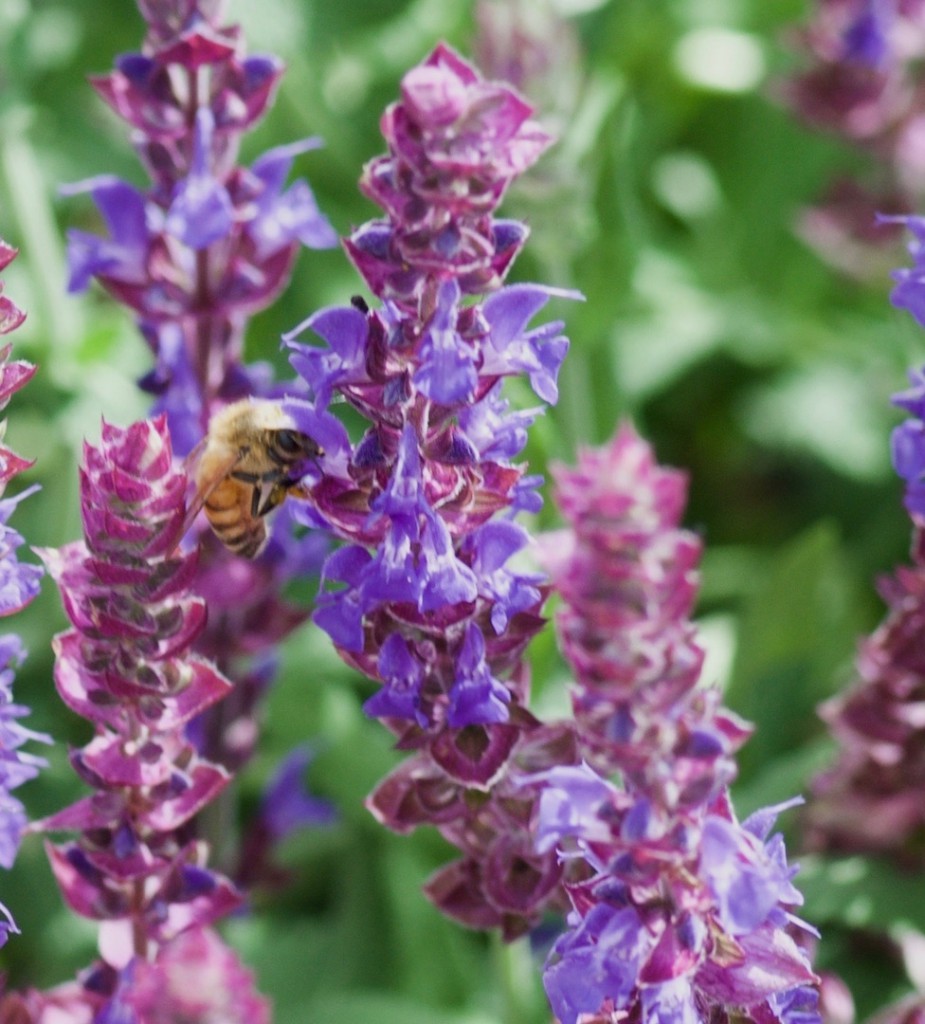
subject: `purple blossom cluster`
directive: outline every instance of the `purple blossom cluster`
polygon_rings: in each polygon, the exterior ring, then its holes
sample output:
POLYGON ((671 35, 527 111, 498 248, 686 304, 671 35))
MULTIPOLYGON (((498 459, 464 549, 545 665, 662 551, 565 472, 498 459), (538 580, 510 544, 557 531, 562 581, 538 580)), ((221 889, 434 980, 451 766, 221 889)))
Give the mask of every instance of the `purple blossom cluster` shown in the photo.
POLYGON ((43 993, 33 989, 22 993, 9 993, 0 1000, 0 1019, 11 1024, 179 1024, 215 1024, 270 1024, 271 1016, 269 1002, 255 991, 252 974, 240 962, 236 954, 208 927, 194 926, 160 949, 153 960, 135 960, 120 974, 114 994, 99 990, 94 977, 93 984, 77 981, 66 983, 43 993))
POLYGON ((385 209, 386 217, 358 228, 346 242, 348 252, 381 306, 373 310, 358 296, 351 307, 322 309, 288 335, 293 365, 309 386, 311 401, 287 405, 302 430, 316 438, 325 451, 320 478, 311 482, 307 522, 323 524, 345 542, 326 562, 314 620, 331 636, 342 658, 381 685, 365 704, 367 713, 383 720, 412 755, 369 799, 374 815, 399 832, 429 820, 463 851, 465 857, 432 880, 427 890, 440 906, 471 924, 501 926, 511 935, 524 929, 559 876, 553 857, 537 858, 526 835, 531 801, 503 798, 514 765, 548 766, 549 748, 573 748, 568 728, 546 733, 526 710, 529 681, 523 650, 544 623, 540 611, 546 592, 540 577, 511 564, 530 542, 513 514, 538 508, 537 482, 515 460, 526 444, 526 429, 542 408, 514 412, 501 392, 505 378, 524 375, 541 401, 557 400, 556 376, 568 344, 557 321, 531 328, 531 321, 552 296, 578 296, 534 284, 500 285, 527 233, 524 225, 492 216, 511 180, 534 161, 550 142, 523 99, 507 85, 487 81, 444 44, 402 79, 401 100, 388 108, 381 123, 389 151, 366 166, 360 188, 385 209), (334 395, 346 400, 370 425, 355 444, 327 409, 334 395), (321 346, 295 340, 308 330, 323 341, 321 346))
MULTIPOLYGON (((26 655, 18 636, 12 633, 0 634, 0 866, 8 870, 15 860, 27 821, 23 805, 13 793, 20 785, 36 776, 45 763, 43 759, 22 749, 29 741, 51 742, 49 737, 25 727, 20 720, 29 713, 29 709, 13 700, 12 688, 15 671, 26 655)), ((0 616, 8 616, 20 610, 37 595, 42 574, 40 567, 18 561, 17 550, 23 543, 23 537, 7 523, 19 502, 36 488, 29 488, 13 498, 0 498, 0 616)), ((22 361, 10 361, 12 345, 6 344, 0 350, 0 409, 4 409, 13 394, 25 385, 35 373, 35 367, 22 361)), ((0 495, 14 477, 33 464, 0 443, 0 495)), ((25 314, 3 291, 0 282, 0 335, 12 332, 25 320, 25 314)), ((7 907, 0 901, 0 947, 18 929, 7 907)), ((16 257, 18 251, 0 238, 0 272, 16 257)))
MULTIPOLYGON (((699 539, 679 526, 687 495, 684 474, 662 468, 632 427, 555 476, 566 529, 546 539, 541 557, 552 579, 525 567, 532 539, 516 516, 540 509, 539 479, 520 462, 530 425, 557 396, 557 376, 568 346, 559 321, 533 325, 548 300, 581 296, 536 284, 503 284, 528 229, 494 215, 510 184, 552 141, 514 88, 485 78, 443 43, 407 75, 380 123, 389 151, 366 165, 360 186, 384 214, 352 232, 344 246, 373 296, 311 315, 285 339, 300 381, 283 409, 322 452, 299 486, 298 522, 328 530, 341 544, 325 561, 314 619, 345 661, 377 684, 363 709, 386 725, 408 756, 367 798, 372 814, 395 832, 432 824, 460 853, 425 885, 432 902, 465 925, 521 936, 550 909, 568 915, 545 967, 545 987, 559 1024, 653 1020, 817 1024, 818 981, 798 940, 811 930, 794 914, 802 901, 773 821, 787 803, 738 821, 728 791, 749 728, 699 684, 704 660, 690 618, 698 583, 699 539), (529 642, 544 627, 543 604, 554 586, 563 600, 558 622, 563 653, 574 671, 571 720, 544 724, 530 710, 529 642), (523 378, 538 399, 534 409, 512 410, 504 390, 508 378, 523 378), (366 423, 356 438, 331 411, 337 401, 366 423)), ((146 191, 107 176, 87 183, 108 225, 109 238, 71 234, 72 289, 95 279, 134 311, 158 362, 143 384, 158 396, 156 417, 123 430, 104 423, 99 446, 86 445, 79 479, 84 540, 40 553, 60 590, 71 628, 55 638, 55 685, 64 704, 91 723, 94 735, 69 760, 91 794, 31 827, 76 838, 46 845, 54 876, 71 910, 100 924, 100 962, 61 988, 0 998, 0 1020, 26 1024, 155 1024, 172 1021, 269 1024, 269 1008, 247 972, 209 926, 242 903, 237 887, 212 868, 193 819, 222 792, 256 737, 243 726, 266 679, 267 653, 304 615, 278 598, 280 581, 306 564, 294 547, 252 565, 234 559, 211 538, 194 551, 187 545, 189 468, 174 457, 192 452, 217 408, 271 386, 240 364, 244 322, 282 288, 299 244, 332 245, 334 237, 304 181, 285 187, 293 158, 314 140, 270 151, 246 169, 236 165, 238 140, 269 105, 281 68, 272 58, 245 57, 238 28, 223 26, 223 0, 138 0, 149 30, 142 53, 126 55, 94 86, 133 130, 152 184, 146 191), (230 714, 228 669, 248 659, 230 714)), ((330 814, 297 787, 312 754, 305 748, 286 760, 267 795, 241 874, 267 862, 267 848, 297 821, 330 814)), ((880 10, 871 1, 846 44, 876 65, 880 10)), ((36 765, 16 750, 31 734, 12 726, 21 709, 8 703, 0 716, 21 782, 36 765)), ((19 646, 0 637, 0 693, 19 646)), ((39 573, 10 571, 22 593, 39 573)))
MULTIPOLYGON (((880 626, 861 642, 856 660, 857 681, 851 689, 826 703, 820 710, 839 746, 837 758, 814 782, 814 798, 806 822, 807 843, 818 849, 888 853, 904 862, 920 863, 920 835, 925 821, 917 787, 925 776, 925 732, 916 710, 925 688, 925 665, 920 652, 920 636, 925 617, 925 370, 910 371, 910 387, 893 396, 893 403, 910 415, 892 431, 893 466, 905 485, 905 504, 913 523, 911 564, 900 567, 878 587, 888 609, 880 626)), ((922 272, 925 219, 911 215, 903 219, 912 233, 913 267, 896 270, 891 302, 925 325, 925 283, 922 272)))
POLYGON ((122 429, 104 424, 100 447, 86 446, 81 473, 81 502, 85 540, 41 553, 58 586, 72 628, 54 639, 56 688, 65 705, 94 725, 92 740, 70 754, 71 767, 94 792, 34 826, 46 832, 73 831, 79 835, 71 842, 47 845, 53 873, 68 905, 80 915, 100 922, 105 963, 85 983, 86 990, 118 998, 121 979, 190 927, 198 928, 236 908, 241 899, 230 883, 207 867, 207 845, 185 837, 182 827, 226 786, 229 774, 199 755, 184 733, 187 722, 228 693, 232 685, 210 663, 189 650, 205 623, 206 604, 190 592, 197 556, 177 551, 186 516, 187 474, 175 468, 165 417, 122 429))
MULTIPOLYGON (((299 247, 326 248, 338 240, 304 179, 286 185, 295 157, 320 145, 315 138, 270 149, 247 167, 237 163, 241 137, 263 117, 273 100, 284 67, 274 56, 247 55, 240 27, 224 25, 226 3, 213 0, 152 0, 139 4, 148 32, 141 52, 120 56, 112 73, 91 79, 98 93, 131 128, 136 148, 151 181, 146 190, 107 175, 71 187, 70 192, 90 190, 109 231, 107 238, 72 229, 68 245, 71 291, 82 290, 93 279, 134 312, 139 328, 157 362, 139 385, 155 396, 153 414, 166 414, 175 451, 180 455, 192 453, 205 435, 211 417, 227 404, 250 394, 275 395, 279 390, 267 365, 242 363, 244 333, 249 317, 272 302, 285 285, 299 247)), ((236 681, 233 697, 193 726, 200 748, 231 770, 248 761, 258 738, 257 708, 275 672, 277 643, 307 618, 307 611, 281 595, 288 580, 317 569, 326 546, 314 536, 295 542, 288 517, 281 516, 264 556, 251 563, 232 555, 206 531, 194 588, 210 607, 209 623, 197 640, 197 649, 236 681)))
MULTIPOLYGON (((925 370, 910 370, 910 387, 893 396, 893 403, 911 416, 895 428, 891 440, 891 451, 894 468, 905 484, 905 506, 914 519, 925 514, 925 417, 925 370)), ((912 236, 909 247, 915 264, 911 267, 894 271, 895 286, 891 294, 891 301, 893 305, 910 313, 921 325, 925 326, 925 248, 925 219, 914 215, 899 219, 908 226, 912 236)))
POLYGON ((857 680, 852 688, 827 702, 820 711, 839 747, 837 758, 814 782, 814 793, 804 827, 809 848, 838 851, 887 853, 913 865, 921 862, 920 838, 925 824, 925 814, 920 795, 925 779, 925 731, 915 713, 925 695, 925 661, 920 647, 925 620, 925 538, 921 524, 915 524, 911 565, 899 567, 879 588, 888 610, 882 624, 861 642, 856 660, 857 680))
POLYGON ((917 70, 925 50, 925 5, 919 0, 817 0, 814 20, 798 37, 797 45, 807 55, 807 67, 783 85, 784 97, 809 125, 840 137, 870 154, 874 159, 864 181, 843 177, 832 183, 819 203, 802 214, 801 233, 825 258, 843 270, 861 278, 879 273, 882 261, 877 257, 876 248, 894 244, 898 231, 876 217, 879 212, 901 213, 917 208, 922 198, 922 170, 925 165, 925 137, 921 126, 925 102, 917 70))
POLYGON ((584 869, 565 885, 572 907, 567 929, 554 945, 545 968, 545 988, 560 1024, 607 1024, 625 1019, 718 1020, 736 1018, 806 1024, 818 1019, 816 977, 791 931, 808 928, 792 915, 803 900, 794 886, 780 835, 768 836, 780 806, 759 812, 740 824, 726 790, 735 773, 734 753, 749 734, 746 725, 720 706, 717 692, 696 687, 703 658, 688 618, 695 591, 700 542, 677 526, 686 501, 684 475, 657 466, 649 446, 626 424, 602 450, 582 452, 575 470, 557 469, 558 502, 570 528, 548 539, 552 579, 564 599, 558 622, 563 651, 575 671, 573 706, 584 764, 541 772, 531 781, 540 791, 535 827, 539 852, 556 849, 564 860, 584 869), (619 771, 619 788, 604 777, 619 771))
POLYGON ((246 55, 240 27, 223 25, 225 3, 202 0, 140 3, 148 28, 143 51, 120 56, 112 73, 90 79, 97 92, 132 129, 137 151, 152 181, 146 190, 107 174, 68 188, 70 192, 90 191, 109 231, 107 238, 72 229, 68 238, 71 291, 84 290, 92 278, 136 313, 140 329, 158 361, 141 385, 158 396, 155 412, 166 411, 177 453, 187 454, 204 433, 215 401, 231 401, 255 390, 258 382, 241 367, 244 324, 252 313, 268 305, 284 286, 300 245, 321 248, 335 246, 336 237, 304 179, 285 185, 295 157, 321 144, 314 138, 271 149, 246 168, 236 163, 241 136, 259 121, 272 101, 283 67, 274 56, 246 55))

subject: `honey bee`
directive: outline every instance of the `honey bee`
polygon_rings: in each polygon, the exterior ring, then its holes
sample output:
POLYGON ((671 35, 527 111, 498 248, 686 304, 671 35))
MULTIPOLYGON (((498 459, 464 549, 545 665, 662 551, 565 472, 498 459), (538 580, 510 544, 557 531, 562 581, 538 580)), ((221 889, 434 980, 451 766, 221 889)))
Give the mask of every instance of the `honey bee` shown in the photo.
POLYGON ((212 416, 205 439, 190 458, 198 457, 195 473, 196 496, 187 519, 189 525, 201 507, 216 537, 231 551, 246 558, 255 558, 263 550, 268 538, 266 516, 290 495, 299 495, 304 463, 323 455, 323 449, 313 438, 299 431, 279 403, 269 400, 245 399, 231 404, 212 416))

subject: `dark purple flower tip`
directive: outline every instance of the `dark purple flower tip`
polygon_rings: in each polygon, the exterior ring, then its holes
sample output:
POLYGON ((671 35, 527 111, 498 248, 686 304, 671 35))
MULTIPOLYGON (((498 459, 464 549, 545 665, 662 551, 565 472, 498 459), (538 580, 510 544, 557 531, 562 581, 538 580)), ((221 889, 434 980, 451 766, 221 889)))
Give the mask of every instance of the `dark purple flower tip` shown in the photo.
POLYGON ((178 902, 186 902, 214 892, 218 884, 218 880, 215 873, 205 868, 194 865, 185 865, 180 869, 178 891, 170 895, 178 902))
POLYGON ((894 13, 892 9, 892 0, 863 0, 861 10, 848 26, 843 36, 845 56, 848 60, 868 65, 873 68, 881 67, 890 54, 889 35, 894 13))

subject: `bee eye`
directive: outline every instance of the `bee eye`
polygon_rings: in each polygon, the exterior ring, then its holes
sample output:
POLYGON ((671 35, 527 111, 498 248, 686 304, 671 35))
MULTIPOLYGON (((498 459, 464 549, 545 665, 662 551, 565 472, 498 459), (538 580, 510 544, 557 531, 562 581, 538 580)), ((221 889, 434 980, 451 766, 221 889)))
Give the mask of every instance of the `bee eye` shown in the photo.
POLYGON ((276 443, 283 453, 291 455, 297 454, 302 448, 299 442, 296 432, 286 429, 282 429, 276 432, 276 443))

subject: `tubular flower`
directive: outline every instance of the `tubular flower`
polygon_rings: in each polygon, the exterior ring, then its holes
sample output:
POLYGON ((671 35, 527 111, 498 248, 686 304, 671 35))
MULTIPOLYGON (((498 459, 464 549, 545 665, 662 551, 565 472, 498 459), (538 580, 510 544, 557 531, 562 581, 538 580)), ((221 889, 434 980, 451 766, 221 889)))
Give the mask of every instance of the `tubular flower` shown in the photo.
POLYGON ((487 848, 504 828, 497 822, 473 826, 475 807, 463 797, 468 788, 495 793, 510 763, 535 760, 530 734, 539 725, 525 710, 528 686, 523 650, 543 623, 540 612, 546 591, 540 576, 518 571, 510 563, 531 541, 513 514, 537 506, 536 484, 515 461, 526 441, 526 429, 541 409, 512 412, 502 394, 503 378, 524 375, 542 403, 557 400, 556 376, 568 345, 557 322, 531 327, 531 321, 552 296, 579 296, 533 284, 500 287, 500 280, 527 234, 524 226, 495 219, 492 214, 512 178, 536 159, 550 140, 533 120, 525 100, 507 86, 488 81, 442 44, 403 80, 401 101, 389 107, 380 123, 390 151, 365 167, 361 188, 384 208, 388 218, 362 226, 346 242, 347 250, 381 304, 374 311, 358 296, 351 308, 328 308, 313 315, 288 336, 292 362, 309 387, 311 401, 287 405, 296 421, 325 451, 320 478, 306 482, 310 498, 305 521, 327 525, 345 544, 327 559, 314 620, 331 636, 342 658, 381 685, 364 707, 399 736, 399 745, 418 753, 370 798, 374 814, 399 831, 430 820, 480 862, 477 907, 458 916, 518 928, 485 893, 487 848), (346 399, 370 424, 355 445, 327 408, 335 395, 346 399), (315 333, 321 346, 296 340, 305 330, 315 333))
MULTIPOLYGON (((272 56, 247 54, 241 28, 224 24, 226 4, 209 0, 139 0, 148 33, 141 52, 120 56, 112 73, 91 79, 96 91, 128 125, 151 182, 142 189, 105 174, 69 189, 90 192, 109 231, 104 238, 75 229, 69 233, 70 289, 78 292, 94 279, 135 314, 139 330, 155 356, 155 366, 138 383, 155 398, 152 414, 166 414, 175 451, 184 456, 198 448, 213 415, 227 404, 252 394, 274 397, 281 392, 266 366, 242 363, 244 331, 250 316, 271 303, 285 285, 299 247, 322 248, 336 246, 337 238, 304 179, 286 184, 296 158, 321 144, 314 138, 272 148, 244 167, 237 161, 241 137, 261 120, 271 104, 284 67, 272 56)), ((259 733, 255 710, 273 675, 272 653, 277 643, 308 615, 281 594, 291 577, 317 570, 326 548, 315 536, 295 541, 288 517, 281 515, 263 557, 251 563, 229 553, 207 531, 194 589, 210 606, 209 622, 197 642, 197 650, 236 680, 233 697, 191 730, 204 753, 233 770, 249 759, 259 733)))
POLYGON ((591 764, 555 767, 523 781, 539 794, 534 820, 537 853, 554 850, 579 873, 565 880, 572 913, 546 964, 543 981, 560 1024, 610 1024, 626 1017, 694 1022, 742 1016, 757 1021, 818 1021, 814 973, 788 929, 801 926, 791 913, 803 900, 792 884, 781 837, 767 838, 779 807, 761 811, 739 824, 726 789, 735 774, 734 754, 749 733, 746 725, 720 706, 717 692, 695 689, 703 659, 688 618, 695 593, 700 543, 678 526, 685 502, 686 482, 680 473, 657 466, 649 446, 626 424, 605 448, 582 452, 575 470, 557 469, 558 503, 570 527, 546 540, 547 564, 563 599, 558 625, 562 648, 575 673, 573 703, 579 748, 591 764), (616 772, 621 776, 621 788, 603 778, 616 772))
POLYGON ((226 771, 200 757, 184 735, 185 723, 227 694, 232 685, 207 661, 188 652, 205 623, 206 605, 189 591, 196 557, 176 552, 185 517, 186 474, 175 469, 164 417, 121 429, 104 424, 100 447, 86 446, 81 474, 81 502, 85 540, 41 553, 59 588, 72 629, 55 637, 55 685, 65 705, 94 724, 94 737, 70 756, 74 770, 95 792, 38 824, 43 831, 77 831, 76 841, 47 847, 55 877, 69 906, 79 914, 104 923, 105 943, 116 966, 165 943, 189 927, 204 924, 234 908, 240 900, 229 882, 207 869, 205 843, 184 840, 180 828, 230 781, 226 771))
MULTIPOLYGON (((31 740, 49 743, 51 738, 22 726, 20 720, 30 712, 28 708, 13 701, 12 687, 15 671, 25 656, 19 637, 12 633, 0 634, 0 866, 9 869, 15 860, 27 817, 21 802, 11 793, 21 784, 35 777, 45 764, 44 759, 20 749, 31 740)), ((19 562, 16 553, 24 539, 7 524, 12 513, 22 499, 35 488, 22 492, 14 498, 0 498, 0 616, 8 616, 20 610, 37 595, 42 574, 38 566, 19 562)), ((10 361, 11 345, 0 347, 0 409, 4 409, 12 395, 29 381, 35 372, 35 367, 22 361, 10 361)), ((0 444, 0 495, 12 478, 33 464, 0 444)), ((24 321, 25 313, 4 294, 0 283, 0 334, 10 333, 24 321)), ((8 909, 0 902, 0 947, 18 930, 8 909)), ((0 239, 0 272, 16 257, 18 251, 0 239)))

